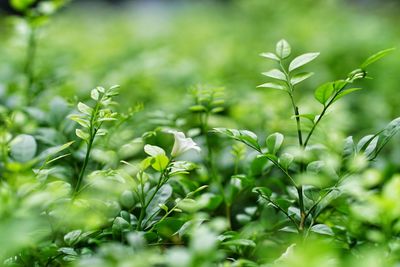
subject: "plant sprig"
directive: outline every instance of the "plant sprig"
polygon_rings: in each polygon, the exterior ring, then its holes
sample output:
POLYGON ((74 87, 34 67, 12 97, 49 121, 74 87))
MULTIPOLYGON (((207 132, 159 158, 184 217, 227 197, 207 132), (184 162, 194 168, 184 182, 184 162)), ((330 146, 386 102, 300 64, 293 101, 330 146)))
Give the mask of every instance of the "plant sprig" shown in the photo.
POLYGON ((120 86, 116 85, 104 90, 104 87, 97 87, 90 92, 91 99, 95 101, 92 107, 79 101, 77 107, 80 113, 81 114, 73 114, 69 116, 70 119, 78 123, 82 128, 76 129, 76 135, 86 143, 86 152, 83 164, 76 182, 74 193, 79 192, 88 163, 89 163, 90 155, 95 138, 107 134, 107 131, 102 126, 104 122, 116 121, 117 113, 111 110, 111 106, 115 104, 111 99, 118 94, 117 90, 120 86))

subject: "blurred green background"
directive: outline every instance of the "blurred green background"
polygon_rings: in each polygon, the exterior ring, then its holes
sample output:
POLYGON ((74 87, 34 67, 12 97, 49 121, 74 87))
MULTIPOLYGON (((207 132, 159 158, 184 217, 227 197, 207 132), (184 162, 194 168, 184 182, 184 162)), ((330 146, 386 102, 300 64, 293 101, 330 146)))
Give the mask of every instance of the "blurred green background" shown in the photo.
MULTIPOLYGON (((60 125, 66 120, 66 133, 73 132, 65 117, 68 111, 60 97, 68 100, 71 108, 79 101, 89 100, 90 90, 98 85, 106 87, 116 84, 122 85, 118 98, 120 113, 142 102, 145 109, 134 116, 134 120, 127 123, 129 141, 171 119, 177 126, 180 117, 189 121, 180 125, 183 131, 191 127, 188 111, 191 101, 190 89, 197 85, 225 87, 226 99, 225 110, 211 117, 209 127, 227 127, 252 130, 261 137, 277 131, 296 138, 292 109, 286 95, 281 92, 256 88, 268 79, 260 74, 276 66, 258 55, 263 52, 273 51, 278 40, 284 38, 291 44, 294 56, 307 52, 321 52, 321 56, 303 68, 316 74, 296 88, 295 97, 299 104, 301 113, 319 113, 322 107, 313 97, 313 91, 324 82, 345 78, 348 73, 359 66, 367 57, 382 49, 398 47, 393 53, 371 66, 369 76, 373 77, 354 86, 364 88, 341 101, 332 109, 324 122, 319 125, 317 138, 325 138, 326 144, 340 147, 345 136, 354 135, 356 139, 379 130, 394 118, 400 116, 400 94, 398 86, 400 63, 399 57, 400 29, 400 1, 344 0, 273 0, 167 1, 85 1, 75 0, 67 5, 38 30, 34 68, 36 98, 23 100, 26 86, 25 66, 27 59, 29 28, 25 21, 14 11, 7 9, 0 11, 0 108, 8 111, 18 127, 12 128, 12 134, 33 133, 41 126, 43 111, 60 125), (30 115, 24 117, 21 111, 30 115)), ((0 231, 5 235, 0 240, 0 247, 16 251, 20 243, 31 242, 29 238, 19 240, 19 236, 27 236, 43 224, 34 204, 52 202, 51 196, 45 194, 35 202, 28 198, 21 203, 9 201, 14 195, 7 188, 0 192, 0 198, 8 205, 1 206, 0 214, 4 219, 0 225, 0 231), (20 205, 23 220, 17 216, 8 218, 20 205)), ((397 213, 399 177, 385 186, 386 194, 365 202, 365 208, 374 203, 378 222, 392 207, 397 213), (389 204, 383 202, 387 197, 389 204)), ((400 172, 400 139, 397 135, 376 162, 385 177, 400 172)), ((325 257, 333 252, 318 244, 295 254, 292 266, 300 266, 314 255, 325 257)), ((228 149, 216 161, 221 172, 230 173, 228 149)), ((18 188, 20 180, 31 179, 31 173, 24 175, 17 170, 10 177, 14 187, 18 188)), ((113 153, 123 146, 125 140, 121 138, 112 144, 113 153)), ((48 233, 38 231, 32 240, 39 240, 48 233)), ((59 143, 71 140, 67 134, 60 137, 59 143)), ((103 161, 107 168, 112 165, 112 160, 108 157, 103 161)), ((380 266, 373 261, 371 265, 361 262, 362 266, 380 266)), ((354 232, 364 229, 355 223, 354 232)), ((380 255, 371 253, 371 258, 379 259, 380 255)), ((261 245, 262 253, 270 248, 261 245)), ((8 1, 0 1, 3 8, 8 1)), ((39 142, 50 141, 43 137, 39 142)), ((364 210, 355 205, 354 210, 364 210)), ((72 176, 65 175, 67 182, 72 176)), ((59 191, 68 191, 60 186, 59 191)), ((390 230, 388 240, 392 238, 390 230)), ((397 219, 398 213, 392 217, 397 219)))
MULTIPOLYGON (((273 64, 260 57, 259 53, 273 50, 277 40, 284 38, 290 42, 296 54, 315 51, 321 52, 321 56, 306 68, 316 74, 299 88, 297 96, 302 112, 319 111, 320 107, 313 99, 313 90, 322 82, 343 78, 367 57, 379 50, 397 46, 400 40, 400 5, 398 1, 286 0, 233 0, 228 1, 118 1, 111 5, 109 1, 73 1, 57 14, 39 32, 35 72, 44 89, 37 99, 39 106, 46 108, 50 100, 57 96, 86 98, 91 88, 100 85, 120 84, 122 109, 143 102, 147 111, 162 110, 179 114, 185 110, 185 97, 189 88, 197 84, 225 87, 229 105, 226 113, 234 124, 257 131, 271 132, 288 128, 290 124, 291 110, 284 94, 255 88, 266 80, 260 73, 271 68, 273 64)), ((398 90, 399 50, 372 67, 369 74, 373 79, 358 85, 366 89, 347 98, 332 114, 334 127, 347 135, 354 134, 358 136, 379 129, 394 117, 399 116, 400 97, 398 90)), ((27 28, 17 18, 11 19, 3 12, 0 28, 0 94, 9 96, 1 98, 6 106, 18 105, 17 92, 26 55, 27 28)), ((220 120, 216 126, 225 126, 220 120)), ((398 140, 391 145, 400 145, 398 140)))

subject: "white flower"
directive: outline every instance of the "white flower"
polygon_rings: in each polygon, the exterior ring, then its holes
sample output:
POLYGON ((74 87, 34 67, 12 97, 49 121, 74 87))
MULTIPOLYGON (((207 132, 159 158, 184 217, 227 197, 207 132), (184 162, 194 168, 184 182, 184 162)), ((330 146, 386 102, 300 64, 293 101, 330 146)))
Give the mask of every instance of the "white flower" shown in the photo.
POLYGON ((174 135, 175 139, 174 145, 171 154, 171 156, 176 157, 192 149, 197 151, 200 152, 200 147, 190 138, 185 137, 184 133, 175 131, 169 131, 174 135))

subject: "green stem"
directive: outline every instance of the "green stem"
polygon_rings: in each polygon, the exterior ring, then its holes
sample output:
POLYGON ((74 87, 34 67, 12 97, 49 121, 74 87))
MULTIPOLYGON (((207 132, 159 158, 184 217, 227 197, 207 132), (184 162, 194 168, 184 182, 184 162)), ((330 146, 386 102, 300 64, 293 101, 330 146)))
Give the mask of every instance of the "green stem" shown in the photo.
POLYGON ((154 192, 153 193, 150 197, 147 203, 146 202, 145 197, 146 196, 142 195, 144 206, 142 206, 139 217, 137 226, 137 230, 140 231, 142 230, 142 224, 146 211, 147 208, 150 204, 161 187, 166 183, 167 179, 163 179, 166 174, 170 164, 172 161, 172 159, 170 159, 167 165, 167 166, 161 173, 154 192))
POLYGON ((85 157, 84 162, 79 175, 75 189, 75 195, 78 193, 83 179, 83 177, 89 161, 90 154, 92 147, 94 139, 94 135, 93 138, 90 139, 87 145, 87 148, 85 157))
POLYGON ((305 140, 304 144, 304 148, 306 148, 307 145, 316 128, 316 127, 320 122, 328 109, 335 101, 337 96, 344 90, 347 84, 347 82, 343 87, 338 90, 331 99, 324 107, 317 120, 313 125, 305 140))
POLYGON ((84 162, 79 174, 76 186, 74 191, 74 195, 75 197, 78 193, 87 167, 89 161, 90 155, 94 140, 98 131, 101 127, 102 124, 98 125, 98 127, 96 127, 95 123, 96 123, 98 111, 100 107, 100 102, 97 102, 94 108, 93 109, 91 116, 89 129, 90 137, 88 142, 87 143, 87 148, 85 157, 84 162))
POLYGON ((225 209, 225 213, 228 224, 228 229, 232 229, 231 214, 231 205, 227 203, 225 209))
POLYGON ((268 197, 261 195, 261 197, 262 197, 268 201, 275 207, 285 215, 294 225, 299 231, 300 229, 298 225, 294 219, 287 213, 289 212, 287 212, 271 199, 268 197))
MULTIPOLYGON (((288 93, 290 97, 292 106, 296 121, 297 132, 298 140, 300 148, 304 148, 303 140, 302 135, 301 125, 299 109, 296 104, 293 96, 294 88, 290 80, 290 76, 288 72, 285 68, 282 63, 282 61, 279 62, 281 68, 285 75, 286 79, 286 83, 289 88, 288 93)), ((296 186, 296 187, 298 194, 299 201, 300 215, 300 219, 299 230, 303 232, 305 221, 305 212, 303 194, 303 189, 302 185, 298 185, 300 186, 296 186)), ((303 171, 304 167, 304 165, 302 161, 300 165, 301 167, 301 171, 303 171)))

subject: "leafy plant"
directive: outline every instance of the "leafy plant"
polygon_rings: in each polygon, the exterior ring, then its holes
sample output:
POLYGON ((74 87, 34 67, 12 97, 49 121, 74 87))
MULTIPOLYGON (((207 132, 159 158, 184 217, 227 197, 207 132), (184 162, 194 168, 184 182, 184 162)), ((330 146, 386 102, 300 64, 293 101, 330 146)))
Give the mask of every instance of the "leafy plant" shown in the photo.
POLYGON ((119 86, 113 86, 106 90, 100 86, 91 91, 91 97, 95 104, 91 107, 81 102, 78 103, 77 108, 81 114, 78 114, 69 116, 70 119, 78 123, 82 128, 76 130, 76 135, 86 143, 86 153, 83 164, 76 182, 75 193, 79 192, 84 176, 90 157, 94 141, 96 137, 105 135, 107 132, 102 126, 104 122, 115 121, 117 113, 113 112, 110 107, 115 104, 111 99, 118 94, 116 90, 119 86))
MULTIPOLYGON (((294 117, 296 121, 298 143, 300 154, 295 157, 288 153, 279 153, 285 137, 280 133, 271 134, 266 138, 265 146, 260 145, 258 136, 251 131, 221 128, 214 128, 215 132, 220 133, 243 143, 259 153, 259 158, 265 158, 281 171, 292 187, 287 188, 290 197, 285 200, 289 203, 297 202, 297 206, 285 205, 280 204, 280 197, 267 187, 256 187, 252 190, 285 215, 299 233, 307 236, 310 231, 325 235, 333 235, 332 230, 326 225, 316 223, 320 214, 327 205, 340 194, 340 185, 353 171, 340 166, 335 170, 328 170, 322 154, 316 159, 308 157, 306 154, 311 150, 308 146, 316 128, 324 117, 329 108, 338 100, 344 96, 361 89, 350 87, 354 82, 367 77, 366 67, 373 63, 394 49, 389 49, 381 51, 368 58, 360 67, 349 73, 345 79, 325 83, 316 89, 314 95, 316 100, 324 106, 319 114, 302 114, 296 103, 294 95, 297 85, 314 74, 310 72, 298 72, 298 69, 315 59, 320 53, 307 53, 296 57, 287 64, 286 62, 291 54, 291 48, 287 40, 280 40, 276 45, 276 53, 268 52, 260 55, 277 63, 279 68, 262 73, 267 77, 272 78, 273 82, 264 83, 258 87, 282 90, 288 94, 293 110, 294 117), (321 178, 315 177, 314 173, 321 174, 325 171, 330 171, 330 178, 335 182, 333 186, 326 187, 316 186, 321 178), (310 120, 312 127, 303 137, 302 119, 310 120), (292 188, 297 192, 296 196, 291 194, 292 188), (304 180, 306 176, 312 177, 304 180)), ((369 160, 375 159, 384 146, 400 129, 398 125, 399 118, 393 121, 383 130, 374 135, 364 137, 358 144, 356 149, 351 138, 347 138, 345 150, 346 157, 350 156, 354 157, 359 153, 369 160), (383 138, 378 146, 378 141, 381 134, 383 138)))

